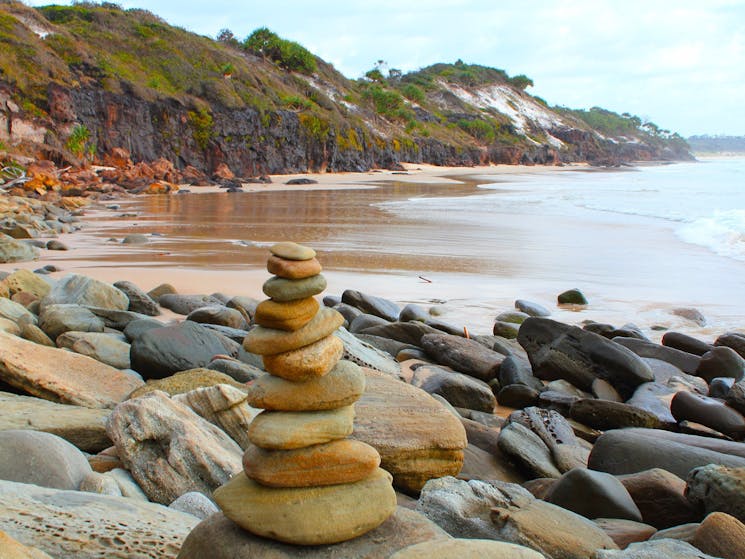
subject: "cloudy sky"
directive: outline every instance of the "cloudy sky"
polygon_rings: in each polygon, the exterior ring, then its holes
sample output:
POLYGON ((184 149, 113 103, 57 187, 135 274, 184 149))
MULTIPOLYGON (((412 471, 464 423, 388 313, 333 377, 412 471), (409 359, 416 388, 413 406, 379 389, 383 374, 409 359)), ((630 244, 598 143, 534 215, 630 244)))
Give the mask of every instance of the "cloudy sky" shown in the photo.
MULTIPOLYGON (((229 28, 241 39, 257 27, 266 26, 286 38, 298 41, 352 79, 359 77, 379 60, 407 72, 437 62, 451 62, 459 60, 502 68, 511 74, 526 74, 536 82, 531 92, 552 103, 578 108, 597 106, 635 114, 685 136, 703 133, 745 135, 745 0, 314 0, 233 1, 217 0, 193 2, 186 0, 118 1, 120 6, 146 8, 173 24, 213 37, 223 28, 229 28)), ((35 6, 50 2, 26 1, 35 6)))

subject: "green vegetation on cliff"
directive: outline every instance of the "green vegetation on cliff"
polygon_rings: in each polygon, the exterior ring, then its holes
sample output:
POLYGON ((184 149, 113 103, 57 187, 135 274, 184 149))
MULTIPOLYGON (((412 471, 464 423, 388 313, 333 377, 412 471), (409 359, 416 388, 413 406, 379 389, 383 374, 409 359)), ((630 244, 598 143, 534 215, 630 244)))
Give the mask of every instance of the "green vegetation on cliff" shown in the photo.
MULTIPOLYGON (((637 118, 594 108, 584 112, 551 107, 524 91, 534 84, 526 75, 509 76, 504 70, 458 61, 452 64, 436 64, 408 74, 386 67, 382 61, 358 80, 350 80, 296 42, 282 38, 265 27, 247 31, 244 40, 226 28, 214 40, 173 26, 144 9, 123 9, 112 3, 77 2, 70 6, 46 6, 34 9, 14 0, 1 0, 0 9, 0 92, 7 91, 26 119, 35 119, 52 124, 74 120, 87 125, 91 135, 83 140, 66 132, 61 145, 81 154, 112 143, 100 140, 107 132, 100 116, 88 115, 85 122, 71 109, 57 106, 50 85, 66 90, 94 91, 153 104, 171 103, 184 112, 182 118, 195 147, 206 153, 212 145, 225 149, 289 150, 287 137, 268 138, 270 129, 293 119, 308 142, 306 157, 325 167, 324 160, 344 152, 366 154, 357 164, 377 164, 376 154, 387 150, 394 159, 425 157, 438 164, 488 162, 540 162, 609 157, 615 139, 652 146, 649 158, 661 157, 662 149, 670 148, 671 157, 687 153, 683 139, 637 118), (260 127, 255 136, 237 138, 225 132, 225 119, 230 111, 255 111, 260 127), (592 150, 575 148, 569 129, 593 134, 592 150), (542 154, 538 159, 527 155, 540 149, 542 154)), ((168 130, 159 132, 164 142, 172 137, 170 151, 183 159, 184 142, 168 130)), ((166 118, 154 115, 154 122, 166 118)))

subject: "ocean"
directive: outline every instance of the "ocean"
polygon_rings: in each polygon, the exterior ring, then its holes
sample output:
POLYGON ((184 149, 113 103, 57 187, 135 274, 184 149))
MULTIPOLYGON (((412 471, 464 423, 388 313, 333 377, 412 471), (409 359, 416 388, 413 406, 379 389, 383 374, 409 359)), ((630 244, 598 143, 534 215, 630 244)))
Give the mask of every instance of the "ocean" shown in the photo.
POLYGON ((173 277, 194 283, 184 288, 194 292, 217 291, 221 285, 257 298, 268 246, 276 241, 290 239, 309 244, 319 251, 332 294, 350 287, 398 301, 440 305, 444 317, 487 331, 496 313, 511 307, 515 298, 528 298, 554 308, 557 294, 569 288, 581 288, 592 304, 580 313, 556 309, 558 319, 576 323, 588 319, 698 331, 705 337, 709 332, 745 328, 745 159, 725 158, 697 162, 603 170, 584 167, 499 169, 481 168, 466 171, 447 184, 421 184, 397 181, 395 175, 362 176, 379 187, 337 191, 318 186, 311 190, 138 197, 121 201, 121 210, 91 214, 88 227, 75 243, 80 250, 54 256, 85 273, 99 267, 170 270, 173 277), (671 313, 677 307, 698 308, 707 318, 710 330, 697 329, 671 313), (150 234, 148 245, 124 245, 106 240, 134 232, 150 234))

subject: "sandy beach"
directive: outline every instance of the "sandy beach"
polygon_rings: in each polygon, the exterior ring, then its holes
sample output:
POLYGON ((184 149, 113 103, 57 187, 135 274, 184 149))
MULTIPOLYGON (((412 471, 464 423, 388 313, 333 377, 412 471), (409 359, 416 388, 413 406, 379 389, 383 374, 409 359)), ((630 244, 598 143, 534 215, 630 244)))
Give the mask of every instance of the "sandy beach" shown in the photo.
MULTIPOLYGON (((606 215, 578 218, 559 215, 530 215, 529 210, 486 216, 491 223, 448 225, 435 214, 397 215, 385 206, 423 198, 479 204, 479 184, 529 181, 608 172, 579 165, 556 167, 495 166, 468 168, 449 168, 407 164, 405 172, 380 171, 357 173, 289 175, 272 176, 272 184, 247 184, 245 195, 231 195, 216 187, 182 187, 202 196, 187 194, 135 197, 98 203, 85 211, 83 230, 61 238, 71 249, 64 252, 44 251, 39 262, 0 266, 4 270, 53 264, 63 270, 55 274, 80 273, 111 282, 127 278, 147 290, 166 281, 184 293, 224 293, 262 298, 261 285, 269 277, 263 265, 267 245, 287 238, 315 246, 324 265, 331 295, 351 288, 403 302, 437 306, 443 319, 482 333, 489 332, 495 315, 512 307, 516 298, 532 299, 553 309, 558 320, 574 323, 592 320, 623 324, 631 321, 646 329, 652 338, 660 336, 652 327, 671 328, 706 337, 740 326, 742 303, 736 264, 699 247, 683 244, 666 229, 641 217, 606 215), (555 307, 556 294, 575 286, 583 290, 592 303, 580 312, 555 307), (710 322, 703 328, 670 313, 676 307, 699 307, 710 322), (149 235, 147 245, 124 245, 119 241, 129 232, 149 235), (287 186, 286 182, 297 177, 315 180, 317 184, 287 186), (695 287, 709 285, 711 276, 718 278, 718 289, 695 287)), ((446 213, 463 212, 456 206, 444 206, 446 213)), ((633 173, 625 168, 611 173, 633 173)))

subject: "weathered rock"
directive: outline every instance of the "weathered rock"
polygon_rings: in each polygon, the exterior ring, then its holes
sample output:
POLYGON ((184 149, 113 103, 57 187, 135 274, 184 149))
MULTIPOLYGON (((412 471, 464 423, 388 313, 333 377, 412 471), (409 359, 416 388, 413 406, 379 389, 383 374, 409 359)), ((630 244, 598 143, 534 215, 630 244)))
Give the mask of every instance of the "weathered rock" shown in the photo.
POLYGON ((684 391, 680 391, 673 398, 671 404, 671 411, 676 420, 681 421, 686 420, 696 422, 716 430, 738 440, 745 438, 745 417, 734 409, 726 405, 723 401, 684 391))
POLYGON ((330 335, 304 347, 273 355, 263 355, 262 360, 267 372, 284 379, 296 382, 302 382, 324 376, 338 363, 344 352, 344 346, 341 340, 334 336, 330 335))
POLYGON ((9 430, 0 432, 0 480, 4 480, 62 489, 77 490, 82 480, 92 471, 85 457, 79 449, 58 436, 43 432, 27 430, 9 430))
POLYGON ((94 471, 85 476, 77 490, 104 495, 122 496, 119 486, 115 480, 110 477, 94 471))
POLYGON ((550 559, 586 559, 599 549, 616 549, 616 545, 600 528, 590 521, 576 514, 546 502, 535 499, 529 492, 518 485, 496 481, 463 481, 448 477, 428 481, 417 504, 417 510, 439 525, 453 537, 492 539, 509 542, 536 550, 550 559))
MULTIPOLYGON (((717 463, 732 467, 745 467, 745 457, 719 452, 700 446, 694 446, 686 442, 705 438, 688 435, 678 435, 657 430, 632 428, 608 431, 598 438, 590 455, 588 466, 593 469, 614 474, 629 474, 655 468, 663 469, 685 479, 692 468, 717 463)), ((719 445, 721 450, 727 449, 722 440, 719 445)), ((714 440, 699 442, 714 445, 714 440)))
POLYGON ((563 474, 551 488, 546 496, 545 500, 590 519, 601 518, 623 519, 641 522, 642 518, 641 513, 622 483, 615 477, 609 474, 581 468, 575 468, 563 474))
POLYGON ((53 304, 43 307, 40 315, 39 326, 50 338, 55 340, 62 334, 68 331, 87 332, 103 332, 105 328, 105 324, 103 320, 92 312, 88 308, 72 304, 53 304))
POLYGON ((148 236, 144 234, 128 234, 121 240, 122 244, 137 244, 135 245, 148 244, 149 240, 148 236))
POLYGON ((196 309, 210 305, 222 305, 222 301, 210 295, 199 294, 193 295, 186 295, 174 293, 166 293, 157 297, 153 296, 150 291, 149 295, 159 303, 159 305, 172 311, 177 314, 186 316, 196 309))
POLYGON ((282 543, 256 536, 241 528, 221 514, 214 515, 200 523, 185 540, 178 559, 234 559, 240 557, 271 557, 275 559, 379 559, 407 546, 424 541, 445 541, 450 537, 436 525, 420 514, 399 506, 391 516, 377 528, 354 539, 332 545, 310 546, 298 546, 282 543))
POLYGON ((21 429, 47 432, 60 437, 87 452, 97 452, 112 445, 105 430, 105 423, 109 413, 105 410, 58 404, 42 399, 0 392, 0 431, 21 429))
POLYGON ((237 358, 240 354, 240 346, 203 326, 191 321, 185 321, 176 325, 150 329, 143 332, 132 341, 130 355, 132 368, 148 379, 157 379, 166 377, 180 371, 202 367, 208 364, 215 355, 226 354, 237 358))
POLYGON ((696 531, 692 543, 696 547, 705 553, 725 559, 742 559, 745 555, 745 524, 726 513, 714 512, 706 517, 696 531))
POLYGON ((245 339, 243 346, 247 351, 260 355, 271 355, 288 351, 308 345, 330 335, 343 324, 344 320, 342 315, 332 309, 325 307, 320 309, 312 320, 297 330, 289 332, 258 326, 251 330, 245 339))
POLYGON ((486 557, 497 557, 501 559, 545 559, 544 555, 523 546, 491 540, 480 539, 452 539, 445 541, 424 542, 403 549, 392 555, 389 559, 446 559, 450 558, 471 559, 480 559, 486 557))
POLYGON ((54 284, 48 294, 42 301, 42 307, 51 304, 72 304, 120 310, 127 310, 129 306, 129 300, 124 293, 110 284, 84 276, 75 274, 68 274, 54 284))
POLYGON ((400 378, 401 371, 400 366, 389 354, 381 351, 367 343, 362 342, 359 338, 351 334, 345 328, 340 328, 335 332, 335 336, 342 340, 344 347, 344 352, 343 359, 351 361, 361 366, 379 371, 390 375, 396 378, 400 378))
POLYGON ((273 487, 312 487, 357 482, 373 474, 380 464, 380 458, 376 450, 367 444, 357 441, 344 439, 292 450, 265 450, 253 445, 249 446, 243 457, 244 471, 249 478, 263 485, 273 487))
POLYGON ((745 522, 745 466, 735 467, 727 467, 713 462, 708 465, 697 468, 690 472, 687 479, 686 496, 689 501, 707 514, 716 511, 724 512, 735 517, 741 522, 745 522))
POLYGON ((430 319, 430 315, 422 306, 412 303, 408 303, 401 310, 397 319, 398 320, 403 322, 416 321, 424 322, 430 319))
POLYGON ((226 384, 245 392, 245 385, 235 381, 229 376, 223 373, 203 368, 198 368, 179 372, 171 376, 162 379, 152 380, 141 386, 130 394, 128 398, 133 399, 155 391, 162 391, 172 396, 189 392, 196 389, 218 385, 226 384))
POLYGON ((464 452, 464 459, 463 466, 457 477, 463 480, 496 480, 514 483, 525 483, 526 477, 512 463, 510 459, 497 448, 495 452, 491 452, 484 450, 473 444, 469 443, 464 452))
POLYGON ((117 403, 125 399, 128 394, 143 383, 134 377, 88 357, 58 349, 43 346, 0 332, 0 379, 33 395, 52 401, 95 408, 111 408, 117 403))
POLYGON ((199 415, 211 423, 219 427, 224 431, 245 450, 249 446, 248 429, 253 419, 259 414, 260 410, 252 408, 247 404, 247 397, 245 392, 227 384, 219 384, 213 386, 198 388, 194 390, 173 396, 173 400, 186 405, 199 415))
POLYGON ((726 397, 727 404, 741 413, 745 415, 745 381, 739 381, 732 386, 726 397))
POLYGON ((34 260, 38 259, 40 254, 38 249, 30 244, 25 242, 16 240, 7 235, 0 233, 0 263, 22 262, 34 260))
POLYGON ((26 293, 40 299, 47 295, 51 288, 50 283, 44 280, 41 276, 26 269, 19 269, 12 273, 2 280, 2 284, 6 286, 11 296, 20 293, 26 293))
POLYGON ((504 387, 513 384, 519 384, 527 386, 538 391, 542 391, 544 387, 543 383, 537 378, 533 374, 529 363, 513 355, 508 355, 502 362, 499 369, 499 378, 500 386, 504 387))
POLYGON ((61 348, 67 348, 77 353, 88 356, 118 369, 130 369, 130 344, 124 342, 109 334, 96 332, 69 332, 62 333, 57 339, 57 345, 61 348))
POLYGON ((3 559, 53 559, 52 557, 34 547, 28 547, 8 535, 8 534, 0 530, 0 547, 3 551, 3 559))
POLYGON ((646 336, 634 325, 629 325, 618 328, 610 324, 591 322, 584 325, 583 329, 600 335, 608 339, 613 339, 617 337, 624 337, 647 340, 646 336))
POLYGON ((149 316, 158 316, 161 312, 160 307, 156 301, 136 285, 129 281, 117 281, 113 285, 125 294, 129 300, 128 310, 149 316))
POLYGON ((398 305, 393 302, 383 298, 370 295, 354 290, 345 290, 342 294, 342 302, 357 308, 365 313, 380 317, 391 322, 398 320, 400 312, 398 305))
POLYGON ((515 461, 532 477, 559 478, 562 473, 555 464, 550 450, 539 436, 526 427, 518 423, 511 423, 501 429, 498 442, 500 450, 515 461))
POLYGON ((0 297, 0 317, 19 324, 25 321, 36 325, 37 321, 37 317, 22 305, 4 297, 0 297))
POLYGON ((148 497, 129 471, 121 467, 117 467, 103 473, 108 477, 114 481, 118 486, 122 496, 144 502, 150 502, 148 497))
POLYGON ((392 339, 404 343, 416 346, 421 348, 421 338, 427 334, 435 334, 442 335, 442 332, 433 327, 417 321, 410 322, 392 322, 388 324, 367 328, 361 333, 392 339))
POLYGON ((315 298, 311 297, 285 302, 277 302, 270 299, 263 301, 256 306, 254 317, 255 324, 268 328, 289 331, 294 331, 300 328, 306 324, 315 316, 319 309, 319 303, 315 298))
POLYGON ((497 403, 489 385, 484 382, 466 375, 435 366, 423 364, 415 369, 409 383, 431 394, 438 394, 447 400, 451 405, 491 413, 494 409, 497 403))
POLYGON ((352 404, 360 398, 365 387, 365 376, 357 365, 348 361, 342 360, 325 376, 303 383, 296 383, 269 375, 263 376, 247 385, 247 402, 252 407, 278 411, 314 411, 335 409, 352 404))
POLYGON ((241 448, 221 430, 200 417, 187 407, 172 400, 165 393, 157 391, 123 403, 112 412, 107 425, 107 431, 115 446, 119 457, 151 500, 165 504, 169 503, 188 491, 200 491, 208 494, 241 470, 241 448))
POLYGON ((514 304, 516 309, 530 316, 537 317, 546 317, 550 316, 551 312, 545 307, 540 304, 521 299, 517 299, 514 304))
POLYGON ((735 379, 731 377, 717 377, 712 379, 709 385, 709 389, 708 396, 716 399, 724 400, 735 383, 735 379))
POLYGON ((197 323, 224 326, 237 329, 246 329, 248 325, 243 315, 237 310, 218 305, 212 305, 198 308, 190 312, 186 319, 197 323))
POLYGON ((255 366, 230 358, 217 358, 210 361, 206 368, 224 373, 239 383, 246 383, 266 375, 266 372, 255 366))
POLYGON ((700 516, 684 495, 686 485, 684 480, 665 470, 656 468, 633 474, 618 477, 620 481, 628 491, 641 513, 643 522, 660 529, 666 528, 696 521, 700 516))
POLYGON ((580 290, 575 288, 563 292, 557 296, 557 301, 559 305, 587 305, 588 301, 584 295, 580 290))
POLYGON ((672 315, 680 317, 690 321, 700 326, 706 326, 706 320, 702 313, 698 309, 692 308, 676 308, 671 311, 672 315))
POLYGON ((175 294, 178 292, 173 285, 167 283, 159 284, 159 285, 147 292, 147 295, 157 302, 159 302, 160 297, 167 294, 175 294))
POLYGON ((501 363, 504 359, 503 355, 489 349, 475 341, 447 334, 426 334, 421 339, 421 345, 429 356, 441 364, 449 366, 456 370, 481 380, 487 382, 497 377, 501 363))
POLYGON ((629 520, 606 518, 599 518, 594 520, 595 524, 599 526, 614 542, 619 548, 623 549, 632 543, 649 540, 648 539, 658 531, 652 526, 646 524, 629 520))
POLYGON ((153 557, 165 559, 175 558, 183 540, 200 519, 155 504, 122 497, 107 496, 75 491, 65 491, 12 482, 0 482, 0 527, 19 541, 35 546, 58 559, 95 559, 103 557, 114 559, 127 559, 153 557))
POLYGON ((715 340, 714 345, 717 346, 724 346, 729 347, 737 352, 741 357, 745 357, 745 335, 735 332, 730 332, 721 335, 715 340))
POLYGON ((629 349, 640 357, 656 359, 673 365, 682 371, 688 374, 692 374, 696 372, 701 360, 699 356, 682 351, 678 349, 657 344, 645 340, 623 337, 613 338, 613 341, 629 349))
MULTIPOLYGON (((349 329, 353 334, 362 335, 360 334, 369 328, 381 326, 386 326, 390 324, 390 322, 383 318, 371 314, 361 313, 355 317, 349 325, 349 329)), ((389 338, 381 338, 385 340, 389 338)))
POLYGON ((692 354, 702 356, 713 348, 713 346, 689 335, 677 332, 666 332, 661 339, 661 344, 664 346, 673 348, 692 354))
POLYGON ((290 241, 283 241, 285 242, 274 243, 269 249, 272 254, 278 257, 290 260, 296 260, 300 261, 313 259, 316 255, 316 251, 309 247, 290 241))
POLYGON ((714 348, 702 355, 700 363, 695 374, 703 378, 708 382, 717 377, 729 377, 733 378, 737 381, 742 380, 745 373, 745 360, 732 349, 725 346, 720 346, 714 348))
POLYGON ((250 425, 248 432, 248 437, 253 444, 265 449, 278 450, 287 450, 307 447, 311 445, 327 443, 333 440, 345 438, 353 432, 354 406, 347 407, 332 410, 304 412, 265 411, 259 414, 250 425))
POLYGON ((437 401, 420 389, 391 378, 385 374, 365 369, 367 384, 363 396, 355 405, 355 429, 352 437, 373 446, 381 454, 381 467, 392 473, 396 487, 406 492, 417 493, 428 479, 450 475, 457 475, 463 464, 463 450, 467 444, 465 432, 459 420, 437 401))
POLYGON ((382 524, 396 510, 396 499, 389 473, 378 468, 372 475, 358 482, 320 487, 292 488, 268 488, 254 482, 241 473, 214 493, 214 498, 226 516, 245 529, 255 534, 287 543, 302 545, 318 545, 342 542, 364 534, 382 524))
POLYGON ((600 430, 607 430, 628 427, 641 427, 653 429, 662 427, 662 423, 657 415, 628 404, 606 400, 592 399, 579 399, 572 404, 570 410, 570 417, 575 420, 588 426, 600 430))
POLYGON ((518 340, 527 352, 535 375, 544 380, 565 379, 581 389, 589 391, 595 378, 601 378, 612 384, 624 398, 630 397, 636 387, 642 383, 654 380, 649 366, 629 350, 596 334, 545 318, 529 318, 521 325, 518 340))
POLYGON ((505 407, 521 409, 522 408, 536 405, 540 393, 534 389, 522 384, 511 384, 500 389, 497 399, 500 406, 505 407))
POLYGON ((204 519, 214 514, 219 513, 219 509, 215 503, 202 493, 198 492, 189 492, 182 495, 169 505, 170 509, 182 512, 196 517, 200 519, 204 519))
POLYGON ((695 547, 688 543, 682 541, 670 539, 657 539, 649 541, 630 544, 625 550, 619 551, 612 551, 598 550, 593 557, 593 559, 706 559, 718 559, 700 551, 695 547))

